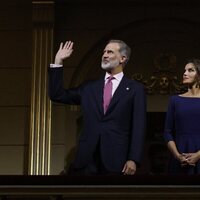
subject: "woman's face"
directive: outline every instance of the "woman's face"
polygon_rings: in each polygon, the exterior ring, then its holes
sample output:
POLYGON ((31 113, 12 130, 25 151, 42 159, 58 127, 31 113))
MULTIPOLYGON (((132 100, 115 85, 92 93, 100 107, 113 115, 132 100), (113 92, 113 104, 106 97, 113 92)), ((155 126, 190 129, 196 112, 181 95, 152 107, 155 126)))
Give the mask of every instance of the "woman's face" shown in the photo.
POLYGON ((183 75, 183 84, 193 84, 197 82, 197 78, 198 74, 193 63, 188 63, 185 67, 185 71, 183 75))

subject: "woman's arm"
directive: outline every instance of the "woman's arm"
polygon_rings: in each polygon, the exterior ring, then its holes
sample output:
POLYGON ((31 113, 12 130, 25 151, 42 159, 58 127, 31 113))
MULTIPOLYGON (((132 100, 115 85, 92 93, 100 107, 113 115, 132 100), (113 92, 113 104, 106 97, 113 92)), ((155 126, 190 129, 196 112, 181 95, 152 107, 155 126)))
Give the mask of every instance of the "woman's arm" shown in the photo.
POLYGON ((186 165, 187 163, 187 158, 185 154, 179 153, 179 151, 177 149, 176 145, 174 141, 169 141, 167 144, 167 146, 169 150, 175 158, 176 159, 182 164, 180 165, 186 165))

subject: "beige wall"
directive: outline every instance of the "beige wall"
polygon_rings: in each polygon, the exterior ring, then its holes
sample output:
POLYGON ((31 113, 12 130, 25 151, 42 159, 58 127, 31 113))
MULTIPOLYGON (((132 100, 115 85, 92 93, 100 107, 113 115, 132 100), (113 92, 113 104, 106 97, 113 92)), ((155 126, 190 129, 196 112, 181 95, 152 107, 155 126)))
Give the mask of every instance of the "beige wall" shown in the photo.
POLYGON ((22 174, 26 173, 27 167, 26 168, 28 145, 29 123, 30 93, 31 87, 30 88, 31 78, 31 6, 30 1, 25 0, 23 1, 14 0, 12 1, 5 1, 1 2, 0 13, 0 53, 1 57, 0 66, 0 89, 1 93, 0 104, 0 156, 1 163, 0 166, 0 175, 5 174, 22 174))

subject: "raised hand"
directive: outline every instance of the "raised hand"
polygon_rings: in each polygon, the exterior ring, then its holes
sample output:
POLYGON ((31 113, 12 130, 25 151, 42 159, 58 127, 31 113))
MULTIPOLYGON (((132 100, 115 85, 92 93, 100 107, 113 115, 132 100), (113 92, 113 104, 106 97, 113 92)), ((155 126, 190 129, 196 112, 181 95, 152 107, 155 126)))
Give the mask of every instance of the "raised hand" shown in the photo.
POLYGON ((55 59, 55 64, 63 64, 63 60, 64 60, 69 57, 70 57, 71 53, 72 55, 73 49, 73 42, 69 41, 66 41, 64 45, 62 44, 64 43, 61 43, 58 51, 56 54, 55 59))

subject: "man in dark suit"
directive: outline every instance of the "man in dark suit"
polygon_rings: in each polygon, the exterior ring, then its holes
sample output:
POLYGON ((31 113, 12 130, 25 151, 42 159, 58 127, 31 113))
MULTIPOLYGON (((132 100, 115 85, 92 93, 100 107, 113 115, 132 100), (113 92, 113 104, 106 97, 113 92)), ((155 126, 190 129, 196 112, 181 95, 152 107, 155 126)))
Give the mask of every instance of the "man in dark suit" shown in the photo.
POLYGON ((69 170, 69 174, 74 175, 116 175, 118 174, 131 175, 135 174, 137 166, 140 164, 144 138, 145 127, 146 109, 145 96, 143 86, 139 83, 124 76, 123 70, 130 57, 131 50, 122 40, 110 40, 103 51, 101 68, 106 71, 105 77, 99 80, 88 82, 76 88, 68 89, 64 89, 63 84, 63 60, 67 58, 72 54, 73 48, 73 42, 67 41, 65 44, 61 43, 58 51, 55 57, 55 63, 50 65, 49 74, 49 93, 51 100, 56 102, 74 105, 81 105, 83 116, 83 130, 80 136, 77 148, 76 156, 69 170))

